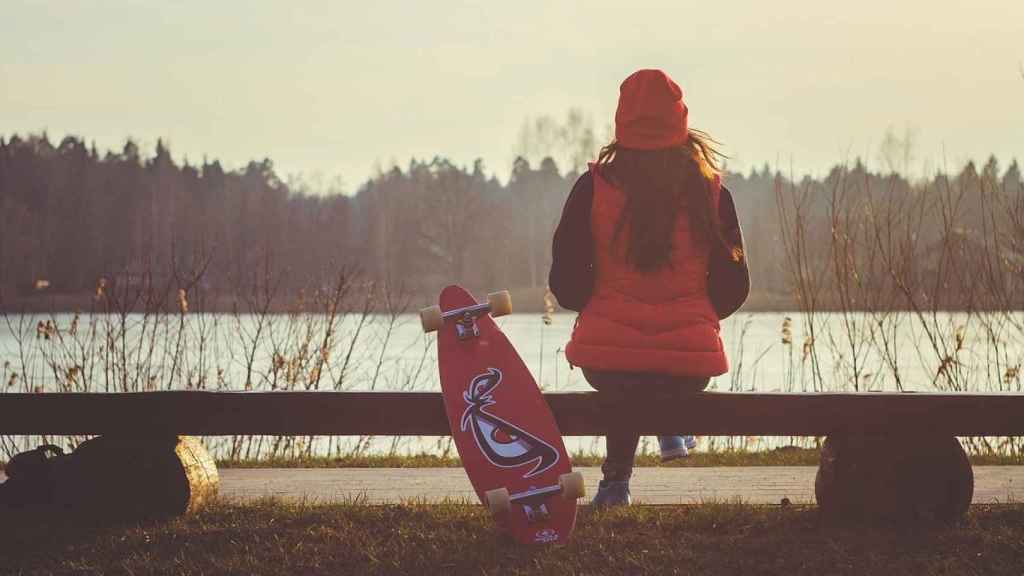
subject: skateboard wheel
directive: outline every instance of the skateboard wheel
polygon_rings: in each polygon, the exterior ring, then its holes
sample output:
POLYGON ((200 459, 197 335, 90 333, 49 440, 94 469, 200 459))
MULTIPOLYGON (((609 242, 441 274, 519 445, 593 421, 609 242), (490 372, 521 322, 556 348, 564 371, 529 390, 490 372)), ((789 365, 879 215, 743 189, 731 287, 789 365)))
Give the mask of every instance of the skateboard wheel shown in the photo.
POLYGON ((507 290, 500 291, 488 294, 487 298, 492 317, 497 317, 511 314, 512 310, 512 306, 510 294, 507 290))
POLYGON ((437 331, 441 327, 443 323, 442 313, 439 306, 431 306, 431 307, 420 309, 420 318, 423 331, 426 333, 437 331))
POLYGON ((583 476, 579 471, 566 474, 559 475, 559 485, 561 489, 561 494, 564 499, 570 500, 574 500, 585 496, 586 492, 583 476))
POLYGON ((510 507, 510 494, 507 488, 498 488, 484 492, 487 506, 491 514, 495 516, 499 516, 507 513, 510 507))

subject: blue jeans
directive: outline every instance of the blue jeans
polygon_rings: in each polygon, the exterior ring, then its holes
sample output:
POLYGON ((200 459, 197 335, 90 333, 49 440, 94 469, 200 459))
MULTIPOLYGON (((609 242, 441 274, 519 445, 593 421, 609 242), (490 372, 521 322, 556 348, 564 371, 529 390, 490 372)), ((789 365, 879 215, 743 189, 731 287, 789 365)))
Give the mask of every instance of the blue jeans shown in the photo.
POLYGON ((606 446, 606 457, 601 467, 605 480, 614 481, 628 480, 631 476, 640 435, 632 429, 628 422, 624 421, 618 408, 626 397, 634 399, 641 395, 649 397, 651 402, 680 401, 684 396, 705 390, 709 382, 709 377, 687 377, 650 373, 608 372, 583 369, 584 376, 590 385, 598 391, 603 417, 607 425, 606 446))

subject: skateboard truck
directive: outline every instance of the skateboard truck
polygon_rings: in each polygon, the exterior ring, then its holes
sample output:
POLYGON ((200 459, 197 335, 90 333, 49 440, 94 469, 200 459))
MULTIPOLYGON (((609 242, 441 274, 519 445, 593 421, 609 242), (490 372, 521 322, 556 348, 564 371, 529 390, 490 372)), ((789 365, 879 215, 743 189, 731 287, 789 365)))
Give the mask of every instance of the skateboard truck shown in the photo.
POLYGON ((489 313, 496 317, 511 313, 511 299, 507 290, 488 294, 487 302, 442 312, 438 306, 434 306, 422 309, 420 313, 421 322, 424 332, 432 332, 438 330, 446 320, 454 320, 458 340, 466 340, 478 337, 480 333, 476 321, 479 316, 489 313))
POLYGON ((532 488, 526 491, 519 493, 510 495, 510 502, 521 502, 523 510, 529 523, 541 522, 548 519, 550 515, 547 507, 544 502, 548 496, 562 492, 562 487, 558 485, 541 488, 532 488))
POLYGON ((546 504, 541 503, 540 505, 535 507, 531 504, 523 503, 523 509, 527 517, 529 523, 534 523, 546 520, 550 517, 546 504))
POLYGON ((585 491, 582 476, 578 471, 566 474, 560 475, 557 484, 537 488, 532 487, 522 492, 511 494, 505 487, 486 491, 484 500, 492 514, 500 514, 507 513, 513 503, 520 504, 529 524, 543 522, 551 516, 546 503, 547 499, 553 495, 560 494, 563 499, 572 500, 585 496, 585 491))
MULTIPOLYGON (((464 340, 479 336, 479 329, 476 323, 476 316, 472 309, 464 309, 455 324, 457 339, 464 340)), ((483 305, 488 308, 490 306, 483 305)), ((459 310, 454 311, 459 313, 459 310)))

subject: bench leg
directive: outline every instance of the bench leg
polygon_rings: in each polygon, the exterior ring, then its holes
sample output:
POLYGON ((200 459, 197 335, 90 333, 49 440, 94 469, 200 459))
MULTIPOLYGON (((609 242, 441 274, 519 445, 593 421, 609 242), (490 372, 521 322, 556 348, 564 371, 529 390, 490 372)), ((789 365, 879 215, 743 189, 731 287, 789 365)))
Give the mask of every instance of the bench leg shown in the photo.
POLYGON ((957 439, 951 436, 908 435, 904 433, 852 434, 828 436, 823 447, 815 484, 816 499, 822 515, 831 520, 840 521, 951 522, 963 518, 973 497, 973 473, 965 452, 957 439))
POLYGON ((188 502, 181 513, 190 513, 196 511, 211 500, 216 497, 219 489, 219 475, 215 461, 198 438, 186 436, 180 436, 176 449, 176 453, 186 479, 189 491, 188 502))

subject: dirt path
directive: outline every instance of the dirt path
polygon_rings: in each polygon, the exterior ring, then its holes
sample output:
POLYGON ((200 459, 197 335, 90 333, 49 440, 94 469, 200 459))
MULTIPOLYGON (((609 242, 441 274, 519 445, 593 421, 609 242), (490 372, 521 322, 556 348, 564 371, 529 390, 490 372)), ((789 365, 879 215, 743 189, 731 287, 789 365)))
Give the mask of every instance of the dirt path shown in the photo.
MULTIPOLYGON (((221 469, 221 493, 225 498, 246 500, 267 496, 318 501, 360 499, 368 503, 398 502, 413 499, 435 502, 447 499, 476 499, 461 468, 418 468, 396 469, 341 468, 335 469, 221 469)), ((698 503, 702 501, 740 500, 755 504, 778 504, 784 497, 795 503, 813 503, 815 467, 792 467, 653 468, 636 468, 631 486, 632 497, 639 503, 656 504, 698 503)), ((1024 498, 1024 466, 980 466, 974 468, 975 480, 974 503, 1021 502, 1024 498)), ((585 477, 588 492, 592 493, 600 477, 599 468, 578 468, 585 477)))

